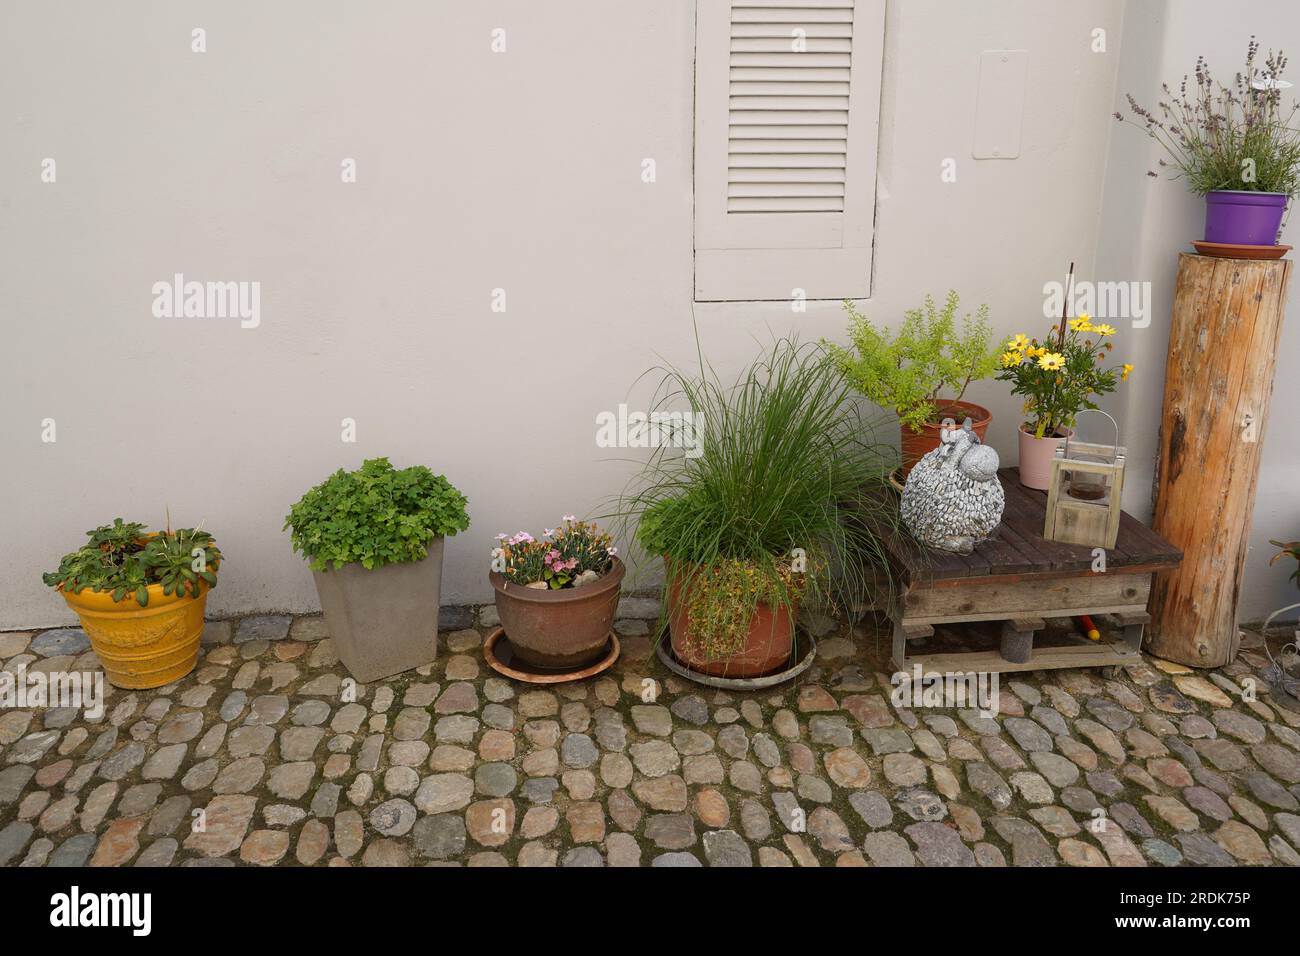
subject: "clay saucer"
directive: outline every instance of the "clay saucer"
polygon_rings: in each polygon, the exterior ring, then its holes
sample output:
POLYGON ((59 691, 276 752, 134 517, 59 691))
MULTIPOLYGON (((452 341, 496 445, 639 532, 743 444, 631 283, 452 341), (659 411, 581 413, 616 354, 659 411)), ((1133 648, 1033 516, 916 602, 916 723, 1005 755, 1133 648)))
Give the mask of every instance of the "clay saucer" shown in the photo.
POLYGON ((757 690, 778 685, 793 679, 812 665, 816 655, 816 642, 811 636, 800 631, 798 636, 807 643, 807 651, 799 661, 792 660, 787 667, 777 672, 751 678, 730 678, 704 674, 690 669, 680 662, 671 649, 671 643, 665 632, 656 643, 656 652, 660 661, 672 672, 694 682, 726 690, 757 690))
POLYGON ((597 662, 575 671, 562 671, 539 668, 514 660, 509 641, 502 627, 497 627, 488 636, 483 647, 483 654, 489 666, 500 674, 517 681, 539 684, 555 684, 578 680, 599 674, 610 668, 618 658, 621 648, 616 634, 610 630, 606 654, 597 662))
POLYGON ((1293 246, 1283 244, 1273 245, 1254 245, 1219 243, 1203 241, 1192 241, 1193 246, 1203 255, 1222 258, 1266 260, 1282 258, 1293 246))

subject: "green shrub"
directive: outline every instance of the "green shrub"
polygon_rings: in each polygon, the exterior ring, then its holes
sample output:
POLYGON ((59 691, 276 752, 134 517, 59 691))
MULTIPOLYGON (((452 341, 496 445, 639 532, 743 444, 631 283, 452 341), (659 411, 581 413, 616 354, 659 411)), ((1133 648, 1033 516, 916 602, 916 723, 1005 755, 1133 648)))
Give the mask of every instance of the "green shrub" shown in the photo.
POLYGON ((469 523, 465 497, 442 476, 421 465, 396 471, 387 458, 367 459, 358 471, 348 472, 341 469, 305 494, 286 517, 284 528, 291 528, 293 548, 309 559, 314 570, 337 569, 348 563, 359 563, 367 569, 424 559, 432 539, 467 530, 469 523))
POLYGON ((988 319, 988 306, 982 304, 974 316, 966 315, 959 335, 956 318, 959 301, 956 291, 950 291, 941 310, 928 295, 922 307, 904 312, 904 321, 893 339, 858 312, 847 299, 843 305, 850 317, 849 335, 854 351, 833 344, 829 345, 831 357, 845 379, 874 403, 897 414, 902 424, 918 434, 926 423, 939 423, 945 416, 948 403, 960 401, 970 383, 989 377, 996 368, 997 356, 988 319), (957 393, 950 400, 939 397, 944 390, 957 393))
POLYGON ((150 535, 143 524, 115 518, 113 523, 88 532, 88 542, 80 549, 64 556, 58 569, 42 575, 45 585, 78 594, 88 587, 95 592, 111 592, 112 601, 121 601, 131 594, 142 608, 148 605, 148 586, 160 583, 166 595, 198 595, 201 580, 214 588, 217 582, 216 572, 222 556, 209 533, 193 529, 167 530, 150 535))

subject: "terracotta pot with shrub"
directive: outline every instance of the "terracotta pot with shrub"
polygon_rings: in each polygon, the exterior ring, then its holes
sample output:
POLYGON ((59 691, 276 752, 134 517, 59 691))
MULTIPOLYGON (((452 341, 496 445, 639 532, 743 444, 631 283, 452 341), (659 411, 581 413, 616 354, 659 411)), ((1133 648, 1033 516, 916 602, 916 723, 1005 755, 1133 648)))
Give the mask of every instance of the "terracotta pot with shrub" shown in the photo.
POLYGON ((845 379, 873 403, 898 414, 903 479, 920 458, 938 446, 941 427, 948 418, 960 427, 968 417, 982 442, 992 415, 986 408, 962 400, 969 385, 993 374, 997 359, 986 304, 973 315, 967 314, 958 328, 959 294, 950 290, 941 308, 927 295, 922 307, 907 311, 897 332, 891 336, 845 302, 850 321, 851 349, 830 345, 832 358, 845 379))
POLYGON ((712 677, 749 678, 781 674, 810 646, 793 624, 800 606, 830 609, 862 598, 870 581, 889 580, 880 539, 895 517, 879 513, 893 450, 872 440, 851 387, 824 348, 782 339, 740 372, 733 383, 724 383, 704 360, 698 374, 666 368, 664 394, 690 405, 697 427, 691 456, 663 446, 656 450, 633 491, 623 499, 623 514, 638 518, 637 541, 649 553, 665 557, 664 620, 675 658, 689 671, 712 677))
POLYGON ((328 629, 343 664, 357 681, 365 683, 430 663, 435 659, 444 537, 469 528, 465 497, 444 477, 421 465, 396 471, 387 458, 368 459, 357 472, 340 470, 306 493, 286 517, 285 528, 292 529, 292 546, 309 560, 328 629))
POLYGON ((490 579, 501 624, 514 658, 531 667, 559 671, 579 670, 599 660, 606 652, 625 570, 610 537, 594 525, 566 515, 562 528, 548 530, 541 541, 522 531, 513 536, 498 535, 498 545, 493 552, 490 579))

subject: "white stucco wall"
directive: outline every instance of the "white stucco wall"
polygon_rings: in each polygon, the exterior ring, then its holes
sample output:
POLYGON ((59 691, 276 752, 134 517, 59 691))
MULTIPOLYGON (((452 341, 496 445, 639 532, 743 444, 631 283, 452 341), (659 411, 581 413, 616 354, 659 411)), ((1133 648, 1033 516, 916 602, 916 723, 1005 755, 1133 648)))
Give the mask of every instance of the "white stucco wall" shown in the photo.
MULTIPOLYGON (((9 4, 0 9, 0 402, 0 629, 44 625, 72 619, 38 578, 90 528, 117 515, 150 522, 207 523, 228 555, 211 613, 316 607, 310 576, 280 527, 291 502, 335 468, 380 455, 441 470, 469 496, 473 527, 448 545, 443 602, 486 601, 486 553, 495 532, 549 526, 564 512, 588 513, 623 483, 636 452, 596 448, 594 417, 628 399, 633 380, 661 356, 682 362, 694 354, 693 321, 713 362, 726 371, 753 355, 755 336, 795 330, 808 338, 843 334, 839 305, 815 303, 802 315, 773 304, 692 305, 692 81, 694 6, 689 0, 403 3, 9 4), (153 317, 151 285, 180 272, 192 279, 261 282, 261 325, 153 317), (343 158, 357 159, 358 183, 339 182, 343 158), (489 51, 492 28, 506 28, 508 53, 489 51), (340 442, 342 418, 357 420, 357 444, 340 442), (192 28, 207 29, 207 53, 190 52, 192 28), (57 160, 57 184, 40 182, 43 158, 57 160), (57 421, 57 443, 40 441, 44 418, 57 421), (507 312, 490 311, 493 289, 506 289, 507 312), (641 182, 642 159, 656 160, 657 182, 641 182)), ((894 0, 887 21, 874 282, 866 313, 889 321, 930 293, 956 287, 970 306, 988 301, 999 333, 1042 326, 1042 284, 1060 277, 1070 259, 1089 277, 1099 239, 1120 231, 1101 208, 1123 21, 1122 2, 894 0), (978 162, 969 158, 980 51, 1028 49, 1030 75, 1020 159, 978 162), (1108 52, 1091 52, 1093 28, 1108 30, 1108 52), (941 163, 957 159, 957 183, 941 182, 941 163)), ((969 395, 995 412, 991 441, 1012 461, 1018 408, 1000 383, 981 383, 969 395)), ((1294 461, 1275 439, 1266 453, 1267 487, 1277 489, 1294 461)), ((1160 407, 1130 403, 1125 417, 1155 423, 1160 407)), ((1261 490, 1261 508, 1286 509, 1282 493, 1261 490)), ((1128 443, 1155 447, 1135 420, 1128 443)), ((1164 220, 1173 249, 1189 231, 1164 220)))

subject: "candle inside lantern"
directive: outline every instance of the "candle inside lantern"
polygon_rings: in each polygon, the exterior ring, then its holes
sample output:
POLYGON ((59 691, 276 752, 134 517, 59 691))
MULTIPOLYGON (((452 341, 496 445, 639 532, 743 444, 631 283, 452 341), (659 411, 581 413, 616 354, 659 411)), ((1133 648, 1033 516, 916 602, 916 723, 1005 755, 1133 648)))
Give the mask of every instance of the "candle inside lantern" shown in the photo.
MULTIPOLYGON (((1100 501, 1106 498, 1108 491, 1108 483, 1106 474, 1089 471, 1075 471, 1068 472, 1067 492, 1070 496, 1079 500, 1100 501)), ((1111 464, 1107 459, 1092 455, 1073 456, 1076 461, 1103 464, 1111 464)))

